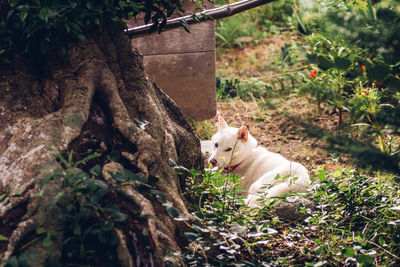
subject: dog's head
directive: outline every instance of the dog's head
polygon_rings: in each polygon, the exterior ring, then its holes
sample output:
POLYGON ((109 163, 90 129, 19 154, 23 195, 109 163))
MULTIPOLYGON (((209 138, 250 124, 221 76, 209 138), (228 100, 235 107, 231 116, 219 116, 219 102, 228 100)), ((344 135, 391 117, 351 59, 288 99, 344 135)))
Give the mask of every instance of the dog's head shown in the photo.
POLYGON ((212 138, 212 153, 208 161, 210 163, 214 166, 218 166, 218 169, 233 166, 239 164, 251 153, 253 149, 257 147, 257 141, 251 135, 248 130, 246 126, 239 128, 229 127, 223 117, 219 115, 218 120, 218 131, 212 138))

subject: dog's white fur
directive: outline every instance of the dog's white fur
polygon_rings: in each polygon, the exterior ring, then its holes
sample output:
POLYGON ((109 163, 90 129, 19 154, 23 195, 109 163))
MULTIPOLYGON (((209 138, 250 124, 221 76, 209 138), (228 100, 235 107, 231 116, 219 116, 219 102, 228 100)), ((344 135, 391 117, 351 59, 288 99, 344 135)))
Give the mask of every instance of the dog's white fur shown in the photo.
POLYGON ((287 160, 282 155, 268 151, 265 147, 258 146, 256 139, 249 133, 246 125, 240 128, 229 127, 221 115, 218 118, 218 131, 212 138, 213 148, 209 161, 218 167, 218 169, 231 167, 232 166, 237 167, 231 172, 242 178, 242 187, 248 194, 246 202, 248 205, 256 204, 259 197, 258 192, 265 192, 268 198, 277 196, 294 191, 301 192, 305 192, 310 183, 308 172, 306 168, 299 163, 287 160), (277 180, 276 177, 282 177, 277 180))

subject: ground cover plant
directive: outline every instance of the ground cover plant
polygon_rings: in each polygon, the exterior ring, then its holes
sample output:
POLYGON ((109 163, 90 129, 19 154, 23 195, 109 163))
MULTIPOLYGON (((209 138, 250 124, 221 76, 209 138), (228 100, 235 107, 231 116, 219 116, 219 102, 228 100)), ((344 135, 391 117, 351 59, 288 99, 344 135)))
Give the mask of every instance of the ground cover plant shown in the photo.
MULTIPOLYGON (((180 255, 189 266, 207 265, 212 266, 245 266, 276 265, 335 266, 343 264, 365 266, 393 266, 400 262, 399 252, 400 228, 399 212, 400 196, 398 183, 388 184, 378 172, 375 176, 362 174, 355 170, 338 170, 331 172, 322 167, 316 173, 313 182, 312 194, 303 194, 316 203, 315 209, 299 208, 305 220, 293 221, 283 220, 276 216, 274 209, 280 201, 286 199, 287 196, 271 200, 262 200, 260 207, 250 208, 243 203, 244 198, 240 193, 240 179, 233 175, 224 175, 220 172, 216 173, 204 172, 202 183, 197 183, 189 179, 190 198, 197 200, 193 202, 193 215, 196 219, 185 234, 189 243, 187 251, 180 255)), ((200 175, 192 171, 193 175, 200 175)))

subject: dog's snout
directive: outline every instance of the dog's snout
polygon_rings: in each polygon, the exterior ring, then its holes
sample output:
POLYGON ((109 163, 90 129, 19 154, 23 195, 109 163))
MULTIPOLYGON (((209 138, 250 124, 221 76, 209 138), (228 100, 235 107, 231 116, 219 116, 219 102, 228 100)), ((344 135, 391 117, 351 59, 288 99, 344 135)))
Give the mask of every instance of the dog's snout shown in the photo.
POLYGON ((211 163, 213 167, 216 166, 217 162, 217 160, 215 159, 211 159, 209 162, 211 163))

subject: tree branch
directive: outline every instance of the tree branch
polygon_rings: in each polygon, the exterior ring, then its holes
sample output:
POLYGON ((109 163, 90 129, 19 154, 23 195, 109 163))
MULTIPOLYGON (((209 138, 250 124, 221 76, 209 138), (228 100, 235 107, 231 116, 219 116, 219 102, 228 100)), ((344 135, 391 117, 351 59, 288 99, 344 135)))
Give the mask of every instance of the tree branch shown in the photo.
MULTIPOLYGON (((206 21, 219 19, 231 16, 253 8, 275 1, 276 0, 243 0, 238 2, 207 10, 202 11, 194 14, 168 20, 166 24, 163 29, 163 31, 167 31, 178 27, 184 25, 192 24, 206 21)), ((150 29, 155 24, 147 24, 127 29, 125 32, 130 38, 134 38, 146 35, 150 33, 150 29)), ((162 23, 160 21, 159 25, 162 23)))

